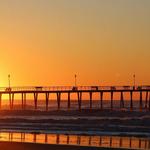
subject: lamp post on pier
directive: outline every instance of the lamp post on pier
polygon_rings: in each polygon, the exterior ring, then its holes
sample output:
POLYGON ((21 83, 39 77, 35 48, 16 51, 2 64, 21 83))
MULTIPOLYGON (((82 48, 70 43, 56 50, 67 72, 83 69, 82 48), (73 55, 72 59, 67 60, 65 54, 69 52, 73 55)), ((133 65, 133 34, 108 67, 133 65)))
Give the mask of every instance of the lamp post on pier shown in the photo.
POLYGON ((135 83, 136 85, 135 81, 136 83, 135 78, 135 73, 133 76, 133 88, 135 91, 135 83))
POLYGON ((8 86, 10 90, 10 74, 8 74, 8 86))
POLYGON ((75 74, 74 78, 75 76, 75 88, 77 85, 77 75, 75 74))

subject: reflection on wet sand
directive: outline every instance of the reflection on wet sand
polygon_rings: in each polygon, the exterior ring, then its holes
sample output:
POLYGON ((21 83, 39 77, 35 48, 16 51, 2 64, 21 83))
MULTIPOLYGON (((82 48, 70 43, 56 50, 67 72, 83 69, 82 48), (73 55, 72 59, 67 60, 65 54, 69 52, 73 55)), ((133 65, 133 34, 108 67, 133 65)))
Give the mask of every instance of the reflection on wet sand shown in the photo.
POLYGON ((24 142, 42 143, 53 144, 72 145, 91 146, 102 147, 121 148, 141 149, 150 149, 150 139, 148 138, 142 138, 128 137, 110 136, 95 136, 73 135, 55 134, 45 134, 29 133, 25 133, 7 132, 1 132, 0 135, 0 141, 5 141, 24 142))

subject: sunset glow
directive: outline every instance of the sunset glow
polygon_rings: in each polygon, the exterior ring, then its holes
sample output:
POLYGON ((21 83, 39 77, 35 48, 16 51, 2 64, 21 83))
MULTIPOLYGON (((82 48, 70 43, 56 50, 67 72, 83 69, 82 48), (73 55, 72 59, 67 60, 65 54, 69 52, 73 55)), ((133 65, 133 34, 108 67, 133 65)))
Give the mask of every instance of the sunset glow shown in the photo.
POLYGON ((133 74, 136 74, 136 84, 150 84, 150 67, 149 63, 150 53, 150 16, 150 0, 127 0, 123 1, 117 0, 110 1, 102 0, 30 0, 23 1, 17 0, 1 0, 0 5, 0 14, 1 18, 0 25, 0 66, 1 70, 0 75, 0 86, 7 86, 8 82, 7 75, 11 74, 11 86, 26 85, 74 85, 74 74, 77 74, 77 85, 133 85, 133 74))
POLYGON ((8 150, 12 149, 17 150, 83 150, 88 149, 92 150, 113 149, 150 149, 150 0, 0 0, 0 132, 0 149, 8 150))

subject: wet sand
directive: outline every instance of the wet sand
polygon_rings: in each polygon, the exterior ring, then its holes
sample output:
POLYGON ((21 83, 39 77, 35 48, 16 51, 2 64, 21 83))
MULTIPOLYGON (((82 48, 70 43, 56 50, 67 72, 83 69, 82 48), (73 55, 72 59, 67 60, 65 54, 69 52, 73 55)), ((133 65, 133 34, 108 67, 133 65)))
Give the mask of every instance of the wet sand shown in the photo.
POLYGON ((12 150, 10 149, 19 150, 44 150, 42 149, 47 150, 100 150, 104 149, 102 150, 110 149, 114 150, 117 148, 112 149, 114 148, 103 148, 95 147, 79 146, 63 145, 56 145, 44 144, 40 144, 26 143, 10 142, 0 142, 0 149, 3 150, 12 150))

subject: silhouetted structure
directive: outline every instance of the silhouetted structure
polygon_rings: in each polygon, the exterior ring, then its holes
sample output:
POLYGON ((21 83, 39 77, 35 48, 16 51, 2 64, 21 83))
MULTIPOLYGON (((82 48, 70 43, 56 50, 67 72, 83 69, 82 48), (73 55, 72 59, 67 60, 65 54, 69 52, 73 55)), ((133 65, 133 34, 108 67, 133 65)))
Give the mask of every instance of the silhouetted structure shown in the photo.
POLYGON ((22 95, 22 109, 26 109, 26 100, 27 102, 26 95, 29 94, 33 94, 34 96, 34 103, 35 111, 38 107, 38 95, 41 94, 45 94, 45 105, 46 111, 48 111, 49 101, 49 95, 52 94, 56 94, 57 98, 57 106, 58 110, 60 110, 61 98, 62 94, 68 94, 68 106, 67 104, 68 110, 69 110, 71 106, 71 94, 75 93, 76 95, 77 93, 78 103, 78 108, 80 112, 82 109, 82 94, 85 93, 89 93, 89 98, 90 108, 92 111, 93 95, 94 93, 98 93, 100 98, 99 97, 100 103, 100 110, 103 110, 103 97, 104 93, 110 93, 111 100, 110 103, 110 109, 113 110, 114 108, 114 93, 120 93, 120 109, 124 109, 125 105, 124 104, 124 94, 126 93, 130 93, 130 109, 132 112, 133 108, 133 93, 139 93, 139 110, 149 110, 150 112, 150 86, 102 86, 80 86, 76 87, 68 86, 58 86, 56 87, 18 87, 0 88, 0 109, 1 107, 2 95, 5 94, 9 95, 10 109, 13 109, 14 103, 14 97, 17 93, 22 95), (145 94, 145 101, 143 95, 143 94, 144 92, 145 94), (143 103, 143 99, 145 102, 146 103, 143 103))

